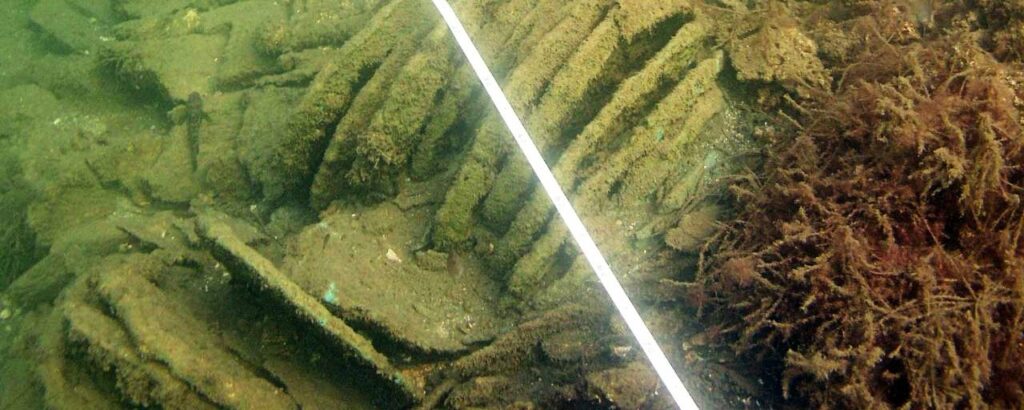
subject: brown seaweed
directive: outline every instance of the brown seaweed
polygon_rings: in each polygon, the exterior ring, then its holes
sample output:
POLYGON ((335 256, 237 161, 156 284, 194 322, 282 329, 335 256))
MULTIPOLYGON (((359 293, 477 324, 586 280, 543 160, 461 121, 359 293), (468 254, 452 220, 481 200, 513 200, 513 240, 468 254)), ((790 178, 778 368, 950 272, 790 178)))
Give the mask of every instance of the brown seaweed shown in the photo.
POLYGON ((704 321, 721 330, 717 337, 740 357, 753 360, 776 380, 783 396, 805 405, 847 408, 885 408, 1020 407, 1024 401, 1024 367, 1018 358, 1024 351, 1024 241, 1024 207, 1020 204, 1024 189, 1024 141, 1019 110, 1020 87, 1011 80, 1006 67, 967 34, 952 33, 918 41, 900 35, 902 27, 885 24, 894 20, 875 14, 857 23, 869 33, 863 49, 832 69, 835 82, 831 88, 813 87, 806 98, 791 101, 793 131, 775 133, 768 142, 763 173, 731 187, 738 204, 737 217, 710 242, 697 278, 704 321))

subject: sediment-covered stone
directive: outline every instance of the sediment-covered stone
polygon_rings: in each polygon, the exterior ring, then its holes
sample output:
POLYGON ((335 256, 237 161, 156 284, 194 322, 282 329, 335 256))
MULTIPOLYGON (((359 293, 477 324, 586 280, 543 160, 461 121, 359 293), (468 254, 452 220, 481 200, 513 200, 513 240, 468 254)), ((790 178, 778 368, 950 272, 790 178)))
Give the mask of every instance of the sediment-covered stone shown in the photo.
POLYGON ((59 44, 71 52, 78 53, 88 53, 95 52, 105 40, 109 40, 111 21, 106 19, 110 16, 108 11, 99 8, 95 9, 96 15, 80 8, 72 7, 76 4, 67 0, 40 0, 32 10, 31 15, 32 22, 59 44))
MULTIPOLYGON (((490 112, 483 120, 462 166, 445 201, 435 217, 437 226, 432 238, 436 244, 444 248, 466 247, 471 237, 470 227, 476 220, 473 211, 491 188, 500 163, 508 153, 508 147, 511 138, 496 113, 490 112)), ((585 39, 592 28, 600 22, 609 4, 603 1, 595 0, 574 5, 571 13, 542 38, 538 44, 509 75, 504 89, 514 109, 523 115, 532 112, 536 99, 542 94, 550 80, 585 39)))
MULTIPOLYGON (((553 168, 556 178, 566 186, 574 186, 580 177, 578 167, 597 149, 608 144, 642 117, 667 86, 679 80, 689 66, 693 64, 708 33, 708 23, 699 19, 683 26, 649 62, 639 71, 622 82, 619 88, 597 115, 570 144, 553 168)), ((543 192, 535 192, 529 198, 505 234, 495 245, 495 251, 489 259, 492 265, 499 269, 509 269, 527 249, 536 236, 545 226, 551 215, 552 205, 543 192)))
POLYGON ((348 214, 335 214, 325 217, 319 224, 306 228, 293 242, 283 265, 290 277, 307 293, 315 296, 346 319, 368 324, 410 351, 431 354, 462 354, 478 343, 491 339, 507 324, 491 301, 500 297, 499 283, 484 272, 473 255, 466 253, 449 253, 432 266, 426 262, 422 268, 418 262, 430 256, 414 254, 409 247, 425 236, 425 227, 415 224, 416 218, 429 213, 424 208, 404 215, 395 205, 386 204, 355 216, 348 214))
POLYGON ((87 302, 88 283, 84 280, 68 293, 61 306, 61 313, 67 324, 68 342, 82 350, 87 358, 100 368, 111 369, 115 376, 118 390, 133 403, 142 406, 158 405, 165 408, 188 409, 213 409, 217 406, 195 392, 189 384, 171 372, 166 364, 146 358, 120 323, 87 302))
MULTIPOLYGON (((402 68, 386 92, 387 96, 373 113, 359 112, 354 109, 348 115, 370 118, 369 123, 360 131, 341 126, 325 153, 325 157, 315 178, 311 193, 314 204, 321 207, 331 199, 337 198, 344 191, 366 195, 392 195, 397 188, 395 179, 403 172, 418 142, 419 132, 433 108, 439 94, 453 72, 454 44, 450 41, 447 26, 437 25, 427 37, 417 52, 402 64, 402 68)), ((379 76, 390 76, 389 72, 380 72, 379 76)))
POLYGON ((158 261, 140 256, 135 256, 123 261, 114 260, 100 268, 97 290, 116 315, 123 323, 127 331, 139 345, 146 358, 166 363, 171 373, 185 380, 216 404, 236 408, 296 409, 297 405, 283 390, 254 372, 227 350, 205 324, 189 314, 189 309, 166 295, 146 277, 155 273, 144 271, 159 269, 158 261))
POLYGON ((301 189, 307 189, 332 135, 329 130, 352 103, 359 91, 384 62, 393 50, 405 47, 414 42, 422 32, 432 26, 431 19, 426 18, 429 5, 422 2, 400 0, 385 5, 357 35, 345 43, 337 60, 318 74, 306 95, 302 99, 289 118, 286 133, 280 137, 271 157, 273 161, 264 171, 254 177, 261 185, 266 200, 271 203, 280 201, 286 193, 304 195, 301 189))
POLYGON ((423 394, 401 372, 392 365, 389 359, 375 349, 371 342, 354 330, 342 320, 334 315, 314 297, 306 293, 277 269, 271 262, 243 243, 223 220, 226 216, 214 214, 208 214, 200 218, 198 229, 200 233, 212 248, 215 256, 250 285, 275 298, 278 303, 292 308, 302 320, 320 330, 342 351, 353 361, 370 369, 384 382, 390 385, 394 393, 399 394, 395 401, 400 402, 415 402, 423 394))

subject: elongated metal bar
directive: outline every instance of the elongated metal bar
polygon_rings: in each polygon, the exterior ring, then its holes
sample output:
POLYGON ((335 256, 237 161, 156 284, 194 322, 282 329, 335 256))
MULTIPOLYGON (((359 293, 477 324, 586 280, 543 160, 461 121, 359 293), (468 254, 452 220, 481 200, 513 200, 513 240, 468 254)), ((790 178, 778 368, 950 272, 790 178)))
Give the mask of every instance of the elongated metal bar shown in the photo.
POLYGON ((605 259, 547 165, 527 131, 452 8, 446 0, 432 0, 492 101, 555 207, 588 262, 663 383, 679 407, 686 410, 699 409, 633 305, 605 259))

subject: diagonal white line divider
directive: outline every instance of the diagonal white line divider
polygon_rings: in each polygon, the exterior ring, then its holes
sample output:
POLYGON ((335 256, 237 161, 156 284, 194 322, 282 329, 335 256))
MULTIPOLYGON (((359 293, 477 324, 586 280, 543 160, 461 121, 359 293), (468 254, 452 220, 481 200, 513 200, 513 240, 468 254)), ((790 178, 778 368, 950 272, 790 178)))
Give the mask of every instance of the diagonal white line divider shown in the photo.
POLYGON ((623 319, 636 339, 661 380, 679 407, 684 410, 699 409, 662 351, 625 292, 539 152, 528 133, 453 10, 446 0, 431 0, 440 13, 514 138, 555 207, 623 319))

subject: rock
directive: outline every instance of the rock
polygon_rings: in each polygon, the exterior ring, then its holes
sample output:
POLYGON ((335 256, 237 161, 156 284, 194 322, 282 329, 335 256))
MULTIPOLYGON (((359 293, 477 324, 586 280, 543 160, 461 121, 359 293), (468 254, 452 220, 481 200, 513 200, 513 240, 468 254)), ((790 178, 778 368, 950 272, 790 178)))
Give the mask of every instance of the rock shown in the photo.
POLYGON ((108 43, 103 50, 108 65, 112 66, 119 77, 140 90, 154 90, 172 101, 185 102, 193 91, 204 96, 212 94, 212 86, 211 79, 217 74, 219 62, 224 50, 226 38, 222 35, 188 34, 175 37, 167 37, 134 41, 121 41, 108 43))
POLYGON ((163 16, 177 11, 184 10, 193 6, 196 1, 192 0, 165 0, 161 1, 143 0, 114 0, 116 10, 125 15, 136 18, 145 17, 163 16))
POLYGON ((149 195, 158 200, 171 203, 184 204, 188 203, 200 190, 199 182, 195 179, 190 163, 194 154, 190 149, 186 126, 179 126, 173 128, 168 136, 163 139, 162 149, 153 166, 145 172, 145 179, 149 195))
POLYGON ((773 18, 763 21, 761 27, 753 34, 729 44, 728 49, 732 64, 737 69, 737 75, 740 80, 752 80, 768 82, 777 82, 789 87, 796 87, 802 83, 822 85, 826 80, 824 66, 817 56, 817 44, 802 32, 789 15, 783 15, 778 18, 773 18))
POLYGON ((389 248, 386 253, 385 255, 388 260, 397 263, 402 263, 402 260, 394 250, 389 248))
POLYGON ((217 405, 232 408, 297 409, 297 405, 285 392, 255 371, 222 343, 222 339, 205 323, 191 313, 191 309, 180 300, 173 298, 147 278, 158 273, 163 265, 159 260, 140 254, 133 254, 122 258, 108 258, 98 270, 97 290, 135 342, 145 358, 167 364, 168 369, 217 405))
POLYGON ((720 211, 717 205, 710 204, 702 207, 683 216, 677 226, 668 230, 665 234, 665 243, 675 249, 684 252, 697 253, 705 241, 714 232, 720 211))
POLYGON ((96 365, 106 369, 112 369, 119 384, 131 401, 144 405, 159 404, 164 407, 175 407, 195 409, 212 409, 216 408, 184 381, 175 376, 165 364, 147 359, 137 348, 131 338, 122 325, 99 310, 79 301, 63 304, 62 309, 68 324, 68 338, 71 343, 89 347, 83 350, 90 361, 96 365))
POLYGON ((426 228, 420 221, 427 209, 404 214, 392 203, 384 203, 355 217, 347 213, 326 214, 319 223, 306 228, 289 245, 283 269, 307 294, 321 296, 335 283, 339 290, 334 306, 345 318, 371 324, 403 347, 415 352, 451 354, 465 352, 468 348, 464 342, 491 339, 505 323, 492 302, 500 297, 500 288, 475 260, 467 256, 460 262, 464 268, 450 270, 434 266, 420 267, 418 263, 396 263, 410 258, 407 246, 420 241, 426 228))
POLYGON ((222 7, 203 13, 198 17, 208 32, 216 32, 221 27, 228 27, 228 38, 224 52, 219 62, 214 80, 218 89, 236 89, 251 85, 256 79, 277 69, 276 61, 257 50, 257 37, 267 22, 284 19, 286 15, 286 2, 271 0, 251 0, 240 2, 222 7))
POLYGON ((410 383, 409 379, 391 364, 388 358, 375 349, 371 342, 334 315, 314 297, 306 293, 280 271, 268 260, 240 240, 225 221, 231 219, 225 215, 209 212, 199 218, 198 231, 213 252, 215 257, 238 277, 254 288, 262 290, 280 304, 294 310, 301 320, 316 328, 352 360, 372 370, 380 379, 388 384, 396 395, 396 401, 402 403, 417 402, 422 396, 422 391, 410 383))
POLYGON ((638 0, 618 0, 622 11, 618 14, 616 19, 623 36, 630 41, 638 35, 649 30, 655 25, 667 19, 675 17, 681 14, 692 12, 692 3, 688 0, 664 0, 660 1, 638 0))
POLYGON ((588 391, 591 395, 602 398, 604 402, 612 405, 616 408, 629 409, 647 408, 655 394, 659 385, 659 381, 655 373, 647 366, 645 361, 638 360, 623 368, 613 368, 591 373, 586 376, 588 391))
POLYGON ((66 0, 40 0, 32 10, 30 15, 32 22, 60 44, 73 52, 91 53, 99 48, 108 34, 108 27, 95 16, 91 16, 83 13, 80 8, 71 7, 66 0))

